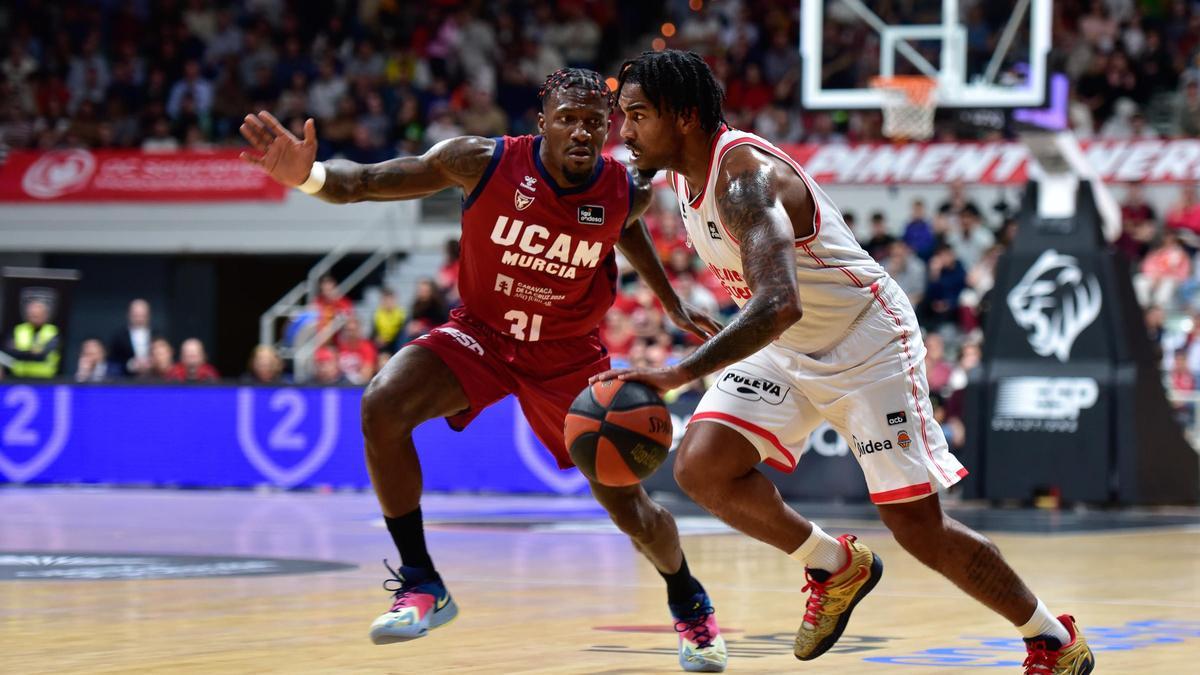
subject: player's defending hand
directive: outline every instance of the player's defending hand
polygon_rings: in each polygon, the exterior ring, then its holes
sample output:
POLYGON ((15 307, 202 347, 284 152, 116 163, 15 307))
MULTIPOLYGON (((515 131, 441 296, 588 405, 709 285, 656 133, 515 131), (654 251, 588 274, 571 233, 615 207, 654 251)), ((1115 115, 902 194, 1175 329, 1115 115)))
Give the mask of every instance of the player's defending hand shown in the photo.
POLYGON ((310 118, 304 123, 304 139, 299 139, 287 129, 269 112, 261 111, 256 115, 246 115, 240 129, 242 135, 258 153, 243 152, 239 155, 243 160, 261 167, 274 179, 285 186, 294 187, 304 183, 308 178, 315 160, 317 145, 314 120, 310 118))
POLYGON ((600 373, 589 378, 589 385, 604 381, 615 380, 627 381, 631 380, 640 382, 653 388, 662 394, 685 385, 695 379, 690 373, 677 367, 656 368, 613 369, 600 373))
POLYGON ((716 320, 697 308, 685 302, 680 302, 679 306, 673 310, 668 310, 667 313, 672 322, 678 327, 691 333, 702 339, 709 339, 722 329, 722 325, 716 320))

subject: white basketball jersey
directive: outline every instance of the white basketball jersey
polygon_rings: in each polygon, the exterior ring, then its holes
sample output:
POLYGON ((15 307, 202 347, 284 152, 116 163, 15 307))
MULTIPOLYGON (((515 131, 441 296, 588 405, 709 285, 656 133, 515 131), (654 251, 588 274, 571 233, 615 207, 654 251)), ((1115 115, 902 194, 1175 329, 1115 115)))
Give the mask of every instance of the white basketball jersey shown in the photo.
POLYGON ((872 285, 887 278, 886 272, 859 244, 834 203, 793 159, 774 145, 753 134, 724 127, 713 146, 705 186, 696 196, 691 196, 684 178, 672 172, 669 177, 678 196, 688 237, 699 255, 740 307, 753 297, 743 274, 739 244, 719 218, 715 195, 721 161, 731 148, 750 144, 760 151, 778 157, 790 165, 806 184, 814 202, 815 210, 812 234, 795 242, 797 277, 803 317, 778 338, 777 344, 804 354, 819 354, 838 343, 874 299, 872 285))

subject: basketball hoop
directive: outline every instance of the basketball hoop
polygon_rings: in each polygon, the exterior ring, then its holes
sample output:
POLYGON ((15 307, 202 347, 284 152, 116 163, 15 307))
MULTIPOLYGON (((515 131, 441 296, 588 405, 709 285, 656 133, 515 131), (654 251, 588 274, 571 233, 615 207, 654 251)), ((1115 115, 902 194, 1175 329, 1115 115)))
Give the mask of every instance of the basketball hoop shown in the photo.
POLYGON ((871 79, 870 87, 883 92, 883 134, 890 138, 908 140, 926 140, 933 136, 935 115, 937 104, 936 96, 938 84, 935 79, 921 76, 895 76, 889 77, 879 76, 871 79))

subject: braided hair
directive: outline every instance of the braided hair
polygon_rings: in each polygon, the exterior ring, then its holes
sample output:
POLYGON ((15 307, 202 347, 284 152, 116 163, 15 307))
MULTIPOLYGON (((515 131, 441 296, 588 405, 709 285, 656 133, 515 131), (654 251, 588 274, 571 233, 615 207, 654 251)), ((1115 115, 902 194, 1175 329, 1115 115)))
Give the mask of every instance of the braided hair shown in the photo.
POLYGON ((606 102, 611 111, 615 104, 615 97, 604 78, 598 73, 589 69, 575 68, 562 68, 548 76, 538 93, 539 104, 544 108, 546 99, 552 92, 570 89, 576 89, 601 96, 606 102))
POLYGON ((618 80, 618 93, 627 83, 640 85, 645 95, 659 111, 680 114, 694 112, 702 129, 708 133, 714 133, 724 121, 722 106, 724 99, 724 91, 703 59, 694 52, 676 50, 644 51, 639 57, 625 62, 621 68, 618 80))

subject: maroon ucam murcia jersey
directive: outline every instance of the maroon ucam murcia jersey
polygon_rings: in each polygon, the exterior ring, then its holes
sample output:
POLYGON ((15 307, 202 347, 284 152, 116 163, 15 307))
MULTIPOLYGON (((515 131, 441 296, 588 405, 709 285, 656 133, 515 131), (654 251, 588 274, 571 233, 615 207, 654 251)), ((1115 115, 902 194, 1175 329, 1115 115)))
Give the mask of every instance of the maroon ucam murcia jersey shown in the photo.
POLYGON ((603 155, 591 177, 579 187, 560 187, 544 168, 539 155, 541 135, 497 138, 496 150, 477 187, 465 198, 463 206, 459 290, 467 314, 520 341, 544 341, 585 335, 595 330, 614 299, 617 271, 613 249, 630 214, 634 191, 631 177, 620 162, 603 155))

